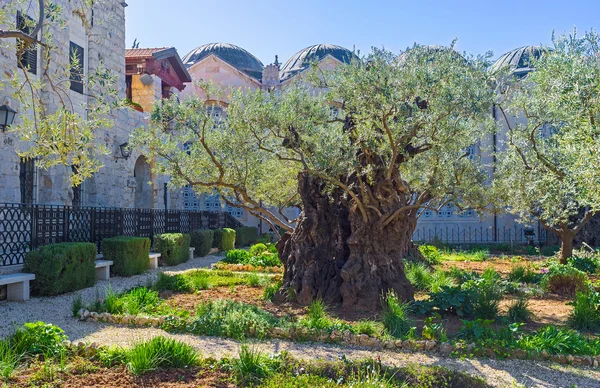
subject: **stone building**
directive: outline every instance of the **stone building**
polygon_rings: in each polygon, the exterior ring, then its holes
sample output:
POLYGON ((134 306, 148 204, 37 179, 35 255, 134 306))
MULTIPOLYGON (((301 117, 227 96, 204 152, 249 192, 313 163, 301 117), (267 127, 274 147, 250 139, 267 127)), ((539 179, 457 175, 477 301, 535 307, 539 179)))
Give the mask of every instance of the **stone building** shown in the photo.
MULTIPOLYGON (((44 58, 48 51, 41 45, 27 51, 28 76, 44 81, 43 74, 61 74, 67 67, 75 54, 79 60, 80 74, 78 79, 71 76, 69 89, 61 96, 48 88, 42 89, 42 99, 51 111, 58 107, 60 97, 70 99, 74 112, 86 116, 86 108, 91 98, 88 94, 86 77, 101 66, 118 76, 119 93, 140 104, 146 111, 156 101, 164 96, 185 89, 184 83, 191 80, 174 48, 135 50, 125 50, 125 1, 109 0, 94 2, 92 8, 80 9, 82 3, 65 0, 55 0, 52 5, 62 7, 61 17, 65 19, 65 27, 59 23, 44 23, 42 33, 50 33, 54 47, 50 54, 49 69, 44 68, 44 58)), ((130 108, 111 111, 114 127, 101 130, 96 134, 96 141, 106 146, 110 153, 99 157, 104 167, 78 187, 70 187, 69 178, 73 169, 64 165, 44 170, 37 167, 34 160, 21 160, 15 150, 28 148, 11 130, 0 134, 0 153, 2 160, 0 167, 0 203, 32 203, 53 205, 172 208, 166 184, 169 178, 152 176, 149 161, 135 149, 128 152, 126 145, 133 129, 146 125, 148 115, 130 108)), ((15 75, 22 76, 13 38, 12 42, 0 42, 0 72, 6 79, 15 75)), ((0 83, 0 105, 8 105, 18 112, 15 124, 28 114, 12 97, 14 92, 7 83, 0 83)), ((15 25, 1 26, 4 30, 19 27, 19 18, 38 19, 38 9, 33 3, 19 8, 19 1, 13 1, 15 25)))

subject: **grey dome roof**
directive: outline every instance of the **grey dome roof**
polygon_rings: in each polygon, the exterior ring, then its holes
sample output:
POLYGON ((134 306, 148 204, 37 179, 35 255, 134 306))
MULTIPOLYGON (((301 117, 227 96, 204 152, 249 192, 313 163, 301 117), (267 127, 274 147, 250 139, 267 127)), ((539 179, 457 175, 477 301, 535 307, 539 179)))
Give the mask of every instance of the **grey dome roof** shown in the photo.
POLYGON ((246 50, 236 45, 225 43, 210 43, 199 47, 188 53, 183 59, 184 64, 189 67, 203 59, 209 55, 213 54, 237 69, 258 80, 261 80, 264 66, 260 60, 246 50))
POLYGON ((524 46, 508 52, 503 55, 490 67, 490 71, 495 72, 507 67, 511 69, 516 76, 524 76, 528 73, 533 70, 532 63, 532 58, 539 59, 542 54, 551 49, 538 46, 524 46))
POLYGON ((310 67, 311 63, 322 61, 328 54, 343 63, 350 63, 351 59, 357 57, 351 51, 341 46, 328 44, 319 44, 310 46, 294 54, 283 66, 280 70, 280 77, 282 82, 292 77, 298 73, 310 67))

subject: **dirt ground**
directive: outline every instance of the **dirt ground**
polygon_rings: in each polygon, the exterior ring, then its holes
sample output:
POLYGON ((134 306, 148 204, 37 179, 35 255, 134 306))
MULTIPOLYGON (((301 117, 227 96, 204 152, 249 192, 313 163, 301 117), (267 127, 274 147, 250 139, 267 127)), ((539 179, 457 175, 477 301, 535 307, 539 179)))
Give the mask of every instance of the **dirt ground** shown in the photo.
POLYGON ((39 377, 43 375, 40 367, 34 366, 16 375, 9 383, 11 387, 27 387, 36 386, 75 388, 92 387, 97 388, 148 387, 185 388, 206 387, 227 388, 237 386, 229 380, 229 376, 219 371, 201 371, 197 368, 187 369, 160 369, 136 378, 122 366, 113 368, 100 368, 94 371, 77 372, 79 371, 59 372, 53 376, 39 377))

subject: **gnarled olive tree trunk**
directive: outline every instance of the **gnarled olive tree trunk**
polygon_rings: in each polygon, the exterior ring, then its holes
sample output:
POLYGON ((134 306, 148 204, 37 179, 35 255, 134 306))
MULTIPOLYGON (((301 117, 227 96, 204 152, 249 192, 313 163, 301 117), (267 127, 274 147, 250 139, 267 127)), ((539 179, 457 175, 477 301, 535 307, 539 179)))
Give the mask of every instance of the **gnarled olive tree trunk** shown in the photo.
MULTIPOLYGON (((366 222, 359 212, 348 210, 348 203, 339 191, 329 196, 323 193, 323 185, 320 180, 310 176, 300 175, 299 180, 299 192, 303 202, 303 213, 295 231, 284 236, 279 243, 278 247, 285 269, 282 292, 295 294, 296 301, 302 304, 307 304, 318 298, 329 304, 341 304, 345 307, 350 307, 365 310, 372 310, 380 308, 380 296, 388 290, 394 290, 402 300, 413 300, 413 288, 404 273, 403 259, 413 252, 411 237, 416 226, 416 217, 400 217, 384 227, 378 217, 372 217, 366 222)), ((383 201, 382 211, 400 205, 390 198, 389 203, 383 201)))

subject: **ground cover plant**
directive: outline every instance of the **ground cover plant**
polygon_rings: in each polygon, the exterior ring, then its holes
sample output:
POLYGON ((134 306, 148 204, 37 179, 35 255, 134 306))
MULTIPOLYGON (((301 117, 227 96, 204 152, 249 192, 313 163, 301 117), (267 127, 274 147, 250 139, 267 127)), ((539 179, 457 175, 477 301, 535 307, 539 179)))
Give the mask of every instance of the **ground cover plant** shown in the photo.
POLYGON ((258 267, 280 267, 282 264, 279 258, 275 245, 270 243, 265 244, 261 243, 257 243, 249 248, 248 250, 242 249, 233 249, 227 252, 226 257, 220 262, 227 264, 237 264, 245 266, 258 267))
POLYGON ((83 347, 66 345, 61 328, 41 322, 18 331, 13 337, 0 342, 0 353, 2 357, 2 382, 12 387, 51 386, 61 386, 67 382, 74 386, 83 386, 92 384, 140 387, 145 386, 206 386, 218 381, 222 386, 275 387, 407 387, 471 387, 480 388, 489 387, 484 381, 466 374, 439 367, 424 367, 413 365, 402 368, 390 367, 374 359, 329 361, 306 361, 295 359, 286 353, 266 354, 249 345, 242 344, 236 357, 217 360, 204 357, 189 345, 177 340, 160 336, 133 344, 130 348, 112 347, 83 347), (13 362, 14 368, 7 372, 5 366, 8 359, 4 350, 7 343, 14 349, 24 350, 22 354, 13 362), (45 353, 36 352, 42 344, 46 344, 45 353), (34 357, 39 354, 43 354, 43 358, 34 357))

